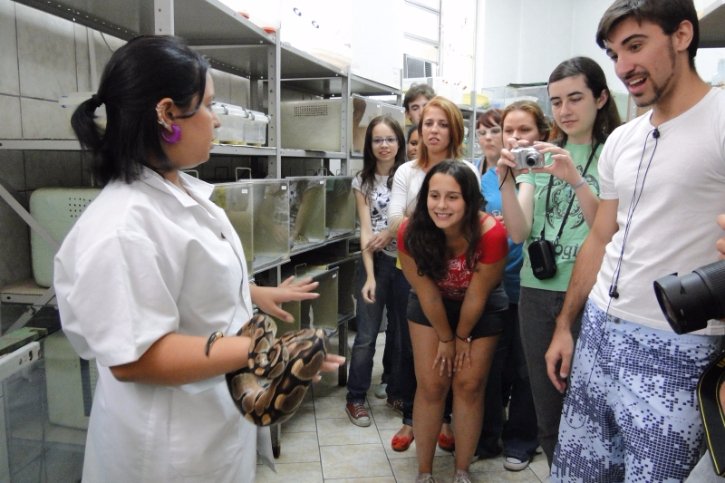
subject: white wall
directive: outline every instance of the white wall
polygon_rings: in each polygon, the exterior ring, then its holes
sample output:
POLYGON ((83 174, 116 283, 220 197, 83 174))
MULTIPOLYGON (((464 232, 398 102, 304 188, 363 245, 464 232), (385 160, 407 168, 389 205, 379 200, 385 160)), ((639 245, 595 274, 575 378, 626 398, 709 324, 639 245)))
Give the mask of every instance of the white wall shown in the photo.
POLYGON ((479 78, 478 86, 498 86, 514 83, 546 82, 550 72, 561 61, 576 55, 588 55, 599 61, 602 57, 597 55, 599 50, 594 41, 594 33, 599 17, 608 4, 610 0, 511 0, 504 2, 497 0, 479 0, 482 6, 479 13, 480 38, 477 71, 479 78))
MULTIPOLYGON (((518 83, 545 82, 549 74, 558 63, 570 57, 581 55, 590 57, 599 63, 605 72, 610 89, 621 98, 627 95, 621 82, 616 76, 612 63, 596 43, 595 36, 599 20, 606 9, 611 4, 610 0, 479 0, 480 4, 479 10, 479 50, 477 62, 478 88, 518 83)), ((698 71, 705 81, 711 81, 718 71, 718 62, 725 57, 725 49, 700 49, 696 58, 698 71)), ((707 4, 710 0, 699 0, 695 4, 707 4)))
MULTIPOLYGON (((391 86, 400 86, 402 74, 403 60, 403 22, 401 21, 403 9, 403 0, 352 0, 352 7, 348 20, 351 27, 352 37, 351 41, 352 53, 351 71, 355 74, 391 86)), ((333 17, 340 14, 333 12, 333 17)))

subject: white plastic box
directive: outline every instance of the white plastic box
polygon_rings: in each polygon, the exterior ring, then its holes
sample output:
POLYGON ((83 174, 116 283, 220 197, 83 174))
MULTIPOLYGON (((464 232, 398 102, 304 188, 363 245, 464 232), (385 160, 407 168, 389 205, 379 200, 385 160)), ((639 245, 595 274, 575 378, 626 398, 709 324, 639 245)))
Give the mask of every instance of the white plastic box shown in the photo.
MULTIPOLYGON (((341 111, 341 98, 298 101, 283 101, 280 106, 281 124, 281 148, 342 152, 341 130, 342 126, 341 111)), ((362 153, 364 145, 364 138, 367 127, 372 119, 382 114, 390 114, 400 125, 402 130, 405 125, 404 108, 354 95, 350 97, 349 109, 351 126, 349 131, 352 137, 350 144, 352 153, 362 153)))
POLYGON ((245 134, 244 132, 246 113, 241 107, 223 103, 214 103, 213 110, 219 119, 220 123, 220 127, 216 131, 215 142, 222 144, 241 145, 245 143, 245 134))
POLYGON ((88 361, 80 358, 70 344, 62 331, 52 333, 43 340, 43 345, 46 362, 46 382, 48 406, 48 417, 50 422, 65 427, 81 429, 87 429, 93 397, 98 374, 95 360, 88 361))
POLYGON ((261 112, 250 110, 240 106, 224 103, 215 103, 213 109, 220 121, 221 125, 216 131, 215 141, 221 144, 239 145, 262 146, 267 145, 267 128, 269 121, 268 116, 261 112))
MULTIPOLYGON (((75 222, 85 209, 98 194, 100 190, 96 188, 39 188, 31 194, 29 205, 31 214, 42 227, 59 243, 63 240, 75 222)), ((56 251, 56 247, 51 247, 48 242, 35 232, 31 230, 31 250, 33 277, 38 285, 45 287, 51 287, 53 280, 53 261, 56 251)))
POLYGON ((245 119, 244 134, 244 140, 245 144, 253 146, 265 146, 267 143, 267 127, 269 123, 269 119, 268 116, 261 112, 251 110, 247 110, 247 118, 245 119))

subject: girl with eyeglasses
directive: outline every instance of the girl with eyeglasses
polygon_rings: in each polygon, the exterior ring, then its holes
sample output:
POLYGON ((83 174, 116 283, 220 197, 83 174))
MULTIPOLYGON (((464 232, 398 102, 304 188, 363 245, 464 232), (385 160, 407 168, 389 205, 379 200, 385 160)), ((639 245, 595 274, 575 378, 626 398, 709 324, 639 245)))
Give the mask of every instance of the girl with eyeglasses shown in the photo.
POLYGON ((397 328, 405 322, 405 306, 409 287, 404 277, 395 266, 397 251, 396 241, 388 230, 388 211, 394 172, 405 160, 405 141, 402 128, 392 117, 383 115, 374 118, 367 127, 364 144, 363 168, 352 181, 360 224, 360 238, 362 253, 362 265, 358 273, 356 316, 357 331, 352 350, 349 375, 346 411, 352 423, 358 426, 369 426, 371 422, 369 413, 365 405, 366 394, 370 387, 376 341, 383 317, 383 308, 387 309, 387 321, 386 340, 383 361, 383 384, 389 384, 397 328))

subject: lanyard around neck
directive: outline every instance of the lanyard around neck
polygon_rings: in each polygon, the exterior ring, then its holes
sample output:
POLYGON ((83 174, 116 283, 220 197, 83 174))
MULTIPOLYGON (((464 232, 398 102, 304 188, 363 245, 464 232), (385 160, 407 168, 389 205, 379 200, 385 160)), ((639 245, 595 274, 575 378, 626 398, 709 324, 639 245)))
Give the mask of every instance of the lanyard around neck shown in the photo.
MULTIPOLYGON (((565 225, 573 205, 574 200, 576 197, 576 193, 572 191, 572 195, 569 202, 567 210, 563 218, 558 232, 554 241, 555 246, 557 244, 562 234, 565 225)), ((545 210, 545 218, 550 214, 550 198, 554 176, 550 175, 547 191, 545 210)), ((599 144, 597 143, 592 149, 581 176, 584 177, 589 167, 598 148, 599 144)), ((542 227, 540 238, 545 239, 546 218, 542 227)))

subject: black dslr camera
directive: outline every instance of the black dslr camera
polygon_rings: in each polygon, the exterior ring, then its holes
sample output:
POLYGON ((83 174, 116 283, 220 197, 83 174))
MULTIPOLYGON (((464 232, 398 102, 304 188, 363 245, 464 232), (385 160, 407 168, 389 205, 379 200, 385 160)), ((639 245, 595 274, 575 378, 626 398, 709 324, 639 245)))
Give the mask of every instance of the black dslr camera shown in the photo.
POLYGON ((692 332, 706 327, 708 319, 717 319, 725 317, 725 259, 697 268, 691 273, 678 277, 676 273, 668 275, 659 279, 654 282, 654 290, 661 309, 672 328, 677 334, 692 332))

